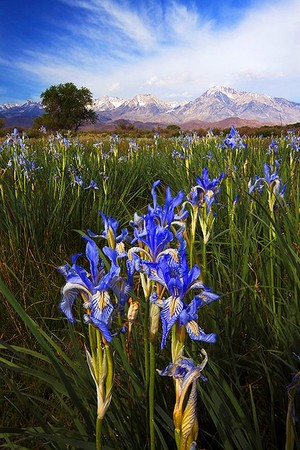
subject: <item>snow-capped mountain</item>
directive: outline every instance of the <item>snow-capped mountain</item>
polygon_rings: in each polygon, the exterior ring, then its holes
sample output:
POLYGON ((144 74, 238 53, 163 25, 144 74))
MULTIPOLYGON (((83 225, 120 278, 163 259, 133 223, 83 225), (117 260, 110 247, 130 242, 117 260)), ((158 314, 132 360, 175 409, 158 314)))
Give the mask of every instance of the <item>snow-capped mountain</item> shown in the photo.
POLYGON ((14 107, 18 106, 20 105, 14 104, 4 104, 0 105, 0 115, 2 114, 6 114, 4 113, 10 110, 10 109, 14 107))
POLYGON ((98 110, 98 118, 100 122, 119 120, 141 121, 145 122, 149 121, 166 124, 171 123, 181 124, 188 121, 196 120, 208 122, 214 122, 233 117, 238 117, 242 119, 253 120, 266 123, 286 124, 295 123, 300 121, 300 104, 279 98, 275 98, 265 95, 235 90, 227 87, 213 87, 208 90, 199 97, 192 101, 179 104, 164 102, 149 94, 139 95, 125 101, 116 107, 98 110))
POLYGON ((104 97, 98 100, 95 100, 94 107, 95 110, 98 114, 98 121, 103 122, 122 119, 127 120, 149 122, 149 121, 162 122, 167 122, 178 121, 178 118, 173 115, 173 113, 178 107, 182 106, 187 102, 165 102, 150 94, 139 94, 128 100, 123 100, 118 98, 104 97))
POLYGON ((18 105, 20 104, 12 104, 0 105, 0 116, 7 118, 13 117, 17 117, 21 116, 34 118, 39 116, 43 114, 44 110, 40 102, 35 102, 31 100, 27 100, 24 104, 18 105))
POLYGON ((281 123, 285 124, 294 123, 300 121, 300 104, 280 98, 276 98, 266 95, 240 91, 225 87, 213 87, 197 98, 193 101, 188 103, 177 111, 182 121, 197 119, 206 121, 221 120, 230 117, 236 117, 264 122, 281 123))
POLYGON ((98 112, 114 110, 122 106, 124 107, 120 111, 126 112, 130 110, 141 111, 147 109, 152 110, 157 113, 160 112, 171 111, 187 103, 186 101, 178 102, 180 101, 165 102, 161 101, 156 97, 150 94, 139 94, 130 99, 124 99, 117 97, 105 96, 95 100, 93 104, 93 109, 98 112))
POLYGON ((95 100, 94 99, 93 108, 96 112, 108 111, 112 110, 122 105, 122 104, 127 100, 116 97, 110 96, 105 96, 95 100))
MULTIPOLYGON (((182 125, 187 122, 199 121, 211 123, 231 118, 277 124, 292 124, 300 121, 300 103, 292 102, 282 98, 271 97, 266 95, 240 91, 227 87, 213 87, 191 102, 165 102, 150 94, 140 94, 128 99, 106 96, 94 100, 92 108, 96 111, 99 123, 112 123, 118 120, 125 120, 133 122, 138 122, 164 124, 175 124, 182 125)), ((22 105, 12 105, 8 104, 0 105, 0 117, 8 118, 10 125, 14 118, 33 118, 41 115, 44 111, 41 103, 28 101, 22 105)))
POLYGON ((174 107, 171 103, 161 101, 156 97, 150 94, 139 94, 130 99, 125 101, 118 107, 112 111, 112 120, 120 119, 144 121, 159 121, 159 122, 167 120, 168 121, 176 119, 173 115, 174 107))

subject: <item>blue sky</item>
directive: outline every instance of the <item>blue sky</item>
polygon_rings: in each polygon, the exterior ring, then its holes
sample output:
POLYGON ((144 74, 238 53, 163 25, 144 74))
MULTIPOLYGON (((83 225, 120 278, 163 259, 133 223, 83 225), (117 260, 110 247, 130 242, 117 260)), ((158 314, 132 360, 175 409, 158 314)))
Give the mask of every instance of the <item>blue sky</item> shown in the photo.
POLYGON ((150 93, 166 101, 195 99, 211 86, 222 85, 253 92, 266 94, 300 102, 300 0, 91 0, 0 0, 0 103, 22 103, 28 99, 39 100, 40 94, 51 85, 73 81, 78 87, 87 86, 96 98, 106 95, 129 98, 136 94, 150 93))

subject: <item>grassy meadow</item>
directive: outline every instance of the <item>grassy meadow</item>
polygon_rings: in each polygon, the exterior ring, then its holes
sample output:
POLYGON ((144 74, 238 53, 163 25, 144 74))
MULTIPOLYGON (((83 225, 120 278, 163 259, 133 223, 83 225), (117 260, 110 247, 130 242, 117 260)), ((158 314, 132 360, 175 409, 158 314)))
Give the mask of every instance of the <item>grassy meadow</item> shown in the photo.
MULTIPOLYGON (((299 170, 300 136, 291 130, 284 134, 272 137, 240 136, 236 129, 224 134, 200 136, 189 133, 167 138, 155 134, 150 137, 134 138, 116 136, 41 134, 39 138, 28 138, 15 132, 0 141, 0 383, 0 449, 94 449, 96 437, 101 433, 103 450, 118 449, 217 449, 263 450, 300 448, 299 426, 295 416, 299 415, 300 358, 300 285, 299 170), (79 298, 74 301, 73 312, 78 324, 72 325, 60 311, 61 290, 66 281, 56 269, 71 260, 71 255, 85 252, 87 229, 102 237, 93 237, 107 268, 107 261, 101 250, 107 243, 102 215, 118 220, 118 236, 125 227, 129 232, 124 242, 125 253, 133 246, 134 229, 130 224, 136 215, 147 215, 148 205, 164 205, 169 186, 173 199, 181 190, 185 193, 175 212, 180 216, 183 207, 189 214, 175 220, 170 229, 182 229, 189 267, 196 265, 201 269, 201 281, 219 297, 199 310, 197 322, 206 332, 218 335, 215 344, 186 338, 184 345, 185 354, 199 365, 202 359, 201 348, 207 352, 208 362, 202 373, 208 380, 197 379, 197 414, 199 426, 197 443, 184 446, 174 439, 173 409, 176 399, 172 379, 158 375, 174 358, 171 330, 164 348, 160 347, 162 332, 160 323, 155 338, 151 340, 151 296, 158 282, 142 273, 134 272, 130 298, 139 308, 128 333, 115 335, 110 345, 114 366, 112 397, 99 431, 96 424, 97 398, 94 382, 86 362, 85 345, 91 340, 79 298), (199 188, 199 176, 203 181, 208 170, 209 183, 199 188), (153 184, 160 179, 153 198, 153 184), (191 192, 199 194, 196 204, 191 192)), ((119 325, 125 324, 129 306, 126 302, 124 315, 118 316, 119 325)), ((120 262, 122 276, 127 277, 126 255, 120 262)), ((178 249, 176 237, 166 246, 178 249)), ((82 256, 79 264, 87 264, 82 256)))

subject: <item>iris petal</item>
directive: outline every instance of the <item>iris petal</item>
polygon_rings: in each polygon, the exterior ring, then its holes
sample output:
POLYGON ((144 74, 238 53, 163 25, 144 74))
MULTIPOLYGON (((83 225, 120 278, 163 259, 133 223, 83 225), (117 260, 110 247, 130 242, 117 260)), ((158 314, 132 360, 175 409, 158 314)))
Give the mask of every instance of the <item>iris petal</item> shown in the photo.
POLYGON ((112 336, 110 332, 107 324, 91 315, 89 318, 92 323, 100 330, 103 336, 107 342, 111 342, 112 340, 112 336))
POLYGON ((191 339, 194 340, 201 341, 209 343, 215 343, 217 338, 215 333, 206 334, 194 320, 190 321, 186 324, 186 329, 191 339))
POLYGON ((166 342, 169 332, 176 321, 179 315, 183 308, 183 303, 179 297, 174 297, 172 296, 165 300, 163 309, 161 313, 161 317, 162 323, 163 334, 161 342, 161 350, 166 344, 166 342))
POLYGON ((107 324, 108 323, 114 308, 112 304, 111 305, 110 297, 107 291, 99 292, 98 290, 95 295, 93 295, 91 302, 91 316, 98 320, 100 320, 105 323, 107 324))
POLYGON ((85 294, 85 296, 89 297, 92 295, 91 294, 88 289, 79 284, 67 283, 66 284, 62 290, 62 299, 59 305, 59 307, 62 312, 72 324, 76 324, 76 320, 74 317, 72 312, 72 308, 74 301, 76 298, 80 293, 81 292, 85 294))
POLYGON ((72 307, 75 300, 79 293, 78 289, 72 288, 68 288, 70 289, 64 289, 63 292, 63 296, 61 301, 59 305, 59 307, 62 312, 72 324, 76 324, 77 322, 73 315, 72 311, 72 307))
POLYGON ((90 265, 90 269, 92 277, 93 284, 97 283, 98 274, 99 254, 98 248, 94 241, 90 238, 86 236, 82 237, 87 241, 86 248, 86 256, 89 261, 90 265))

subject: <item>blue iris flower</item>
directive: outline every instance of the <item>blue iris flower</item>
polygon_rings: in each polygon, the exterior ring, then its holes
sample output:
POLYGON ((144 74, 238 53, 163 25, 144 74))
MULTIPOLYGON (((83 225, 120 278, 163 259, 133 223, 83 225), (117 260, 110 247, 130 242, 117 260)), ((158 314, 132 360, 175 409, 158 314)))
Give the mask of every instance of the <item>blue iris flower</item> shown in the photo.
POLYGON ((94 180, 91 180, 89 185, 83 189, 86 190, 90 189, 93 190, 98 190, 99 188, 97 184, 94 180))
POLYGON ((188 202, 192 204, 193 207, 202 207, 206 206, 206 213, 209 214, 212 204, 220 190, 219 185, 221 181, 224 177, 224 172, 218 177, 211 179, 209 177, 208 169, 205 167, 202 172, 202 177, 198 176, 196 178, 196 186, 193 187, 190 192, 187 196, 188 202))
POLYGON ((181 241, 178 253, 178 260, 172 258, 172 255, 166 254, 159 258, 157 262, 144 262, 144 267, 146 271, 148 278, 155 281, 168 290, 170 296, 165 299, 158 298, 157 294, 153 293, 150 300, 162 309, 161 313, 162 331, 161 350, 166 344, 168 335, 173 325, 178 321, 180 326, 184 326, 191 339, 212 343, 216 341, 216 334, 205 334, 196 321, 198 317, 196 313, 199 308, 219 298, 219 296, 212 293, 209 289, 205 287, 200 279, 200 268, 196 265, 189 269, 186 253, 185 242, 181 241), (200 294, 195 296, 188 305, 184 299, 190 290, 201 290, 200 294))
POLYGON ((279 176, 278 172, 280 164, 277 159, 275 162, 275 168, 272 166, 265 163, 264 166, 264 171, 265 177, 260 177, 256 176, 253 185, 250 178, 249 185, 249 193, 252 194, 255 190, 261 192, 265 184, 271 190, 272 190, 274 194, 283 197, 286 189, 286 184, 282 184, 282 180, 279 176))
MULTIPOLYGON (((114 218, 107 216, 103 212, 99 210, 99 214, 100 214, 104 225, 104 229, 100 235, 94 233, 88 229, 87 231, 90 237, 97 238, 101 237, 107 240, 111 248, 115 248, 117 244, 122 243, 126 238, 128 234, 128 229, 122 229, 119 235, 118 232, 119 222, 114 218)), ((125 256, 126 254, 118 251, 118 256, 125 256)))
POLYGON ((138 228, 134 228, 134 234, 135 238, 133 239, 132 243, 134 243, 138 240, 145 244, 145 245, 149 251, 152 260, 156 260, 158 254, 162 252, 166 247, 173 239, 173 233, 169 229, 164 227, 157 223, 154 216, 152 214, 148 214, 144 217, 143 224, 143 228, 139 230, 138 228))
POLYGON ((78 186, 83 187, 84 185, 84 181, 77 175, 75 175, 74 180, 72 183, 72 185, 73 185, 77 184, 78 186))
POLYGON ((160 182, 159 180, 153 184, 152 189, 153 206, 148 205, 148 212, 146 215, 140 216, 135 215, 135 220, 131 222, 131 225, 134 229, 134 239, 132 240, 132 244, 138 241, 142 242, 146 247, 151 260, 155 261, 160 253, 165 250, 173 239, 173 234, 170 230, 172 224, 176 221, 183 220, 189 212, 181 210, 179 214, 176 214, 175 210, 181 203, 185 195, 183 191, 181 191, 173 198, 169 187, 166 188, 166 197, 165 204, 161 206, 157 202, 156 188, 160 182))
POLYGON ((279 152, 278 151, 279 147, 279 143, 278 139, 274 140, 275 139, 271 138, 271 143, 270 143, 268 148, 267 151, 270 154, 279 152))
POLYGON ((172 197, 171 191, 169 186, 167 186, 166 191, 166 195, 165 204, 161 206, 157 204, 156 187, 160 184, 160 180, 157 180, 153 185, 151 190, 153 201, 153 206, 148 205, 148 214, 153 215, 157 221, 161 226, 169 228, 174 220, 178 220, 183 219, 187 217, 188 213, 187 211, 182 211, 178 214, 175 213, 175 209, 180 205, 185 195, 182 190, 174 197, 172 197))
POLYGON ((77 264, 77 259, 83 254, 77 254, 72 256, 72 266, 64 265, 57 270, 65 276, 66 283, 62 290, 62 299, 60 303, 60 309, 70 322, 74 324, 76 323, 72 310, 75 299, 80 294, 84 301, 83 306, 86 311, 84 318, 87 323, 91 323, 98 327, 106 341, 110 342, 112 338, 111 330, 113 318, 117 312, 122 310, 129 296, 130 286, 124 279, 119 276, 120 268, 117 263, 117 253, 112 249, 105 246, 102 250, 111 262, 111 266, 108 272, 105 272, 103 260, 99 256, 99 251, 94 241, 86 236, 82 237, 87 241, 85 254, 89 264, 89 272, 77 264), (116 300, 112 301, 109 291, 111 291, 115 294, 116 300))
POLYGON ((200 365, 196 365, 192 359, 184 357, 179 353, 178 359, 174 363, 170 363, 166 368, 158 372, 160 376, 168 376, 173 377, 181 380, 181 391, 183 390, 182 388, 189 383, 192 379, 196 379, 200 377, 203 381, 207 381, 207 378, 203 376, 201 372, 204 368, 207 362, 207 357, 206 353, 203 349, 202 351, 205 356, 204 360, 200 365))
POLYGON ((227 134, 221 146, 221 148, 229 148, 232 150, 237 147, 238 149, 242 149, 247 147, 246 143, 243 141, 239 133, 233 125, 230 130, 229 134, 227 134))

